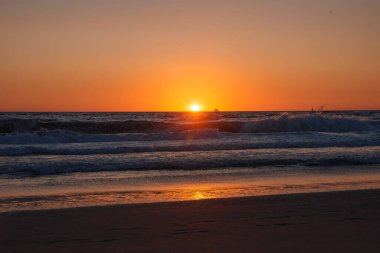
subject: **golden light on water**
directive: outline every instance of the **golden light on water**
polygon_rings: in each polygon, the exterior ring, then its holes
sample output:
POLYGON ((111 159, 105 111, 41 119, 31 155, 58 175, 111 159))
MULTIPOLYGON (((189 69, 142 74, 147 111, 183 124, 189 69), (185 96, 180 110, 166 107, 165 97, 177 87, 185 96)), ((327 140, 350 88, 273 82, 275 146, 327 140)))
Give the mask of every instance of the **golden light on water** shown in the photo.
POLYGON ((196 191, 192 193, 192 199, 197 200, 207 199, 208 198, 206 194, 204 192, 198 191, 196 191))

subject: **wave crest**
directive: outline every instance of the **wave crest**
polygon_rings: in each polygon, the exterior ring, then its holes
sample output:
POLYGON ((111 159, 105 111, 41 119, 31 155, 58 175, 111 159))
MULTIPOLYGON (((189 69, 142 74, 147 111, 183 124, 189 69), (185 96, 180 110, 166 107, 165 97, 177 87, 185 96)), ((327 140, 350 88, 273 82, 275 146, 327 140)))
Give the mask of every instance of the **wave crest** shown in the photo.
POLYGON ((290 115, 286 113, 281 115, 248 122, 226 122, 220 125, 219 130, 227 132, 254 133, 290 132, 314 131, 321 132, 343 132, 366 131, 377 130, 376 126, 370 122, 358 119, 338 117, 339 116, 330 117, 318 114, 290 115))
POLYGON ((53 120, 31 119, 12 119, 0 120, 0 134, 27 133, 31 133, 43 134, 43 132, 64 130, 70 132, 86 134, 108 134, 133 133, 180 132, 199 129, 214 129, 222 132, 245 133, 257 133, 290 132, 312 131, 323 132, 342 132, 369 131, 378 130, 380 126, 379 122, 362 119, 358 117, 345 117, 336 115, 320 114, 293 114, 285 113, 277 116, 268 116, 251 119, 247 121, 241 120, 236 121, 220 120, 202 121, 204 120, 185 122, 172 122, 152 121, 148 120, 142 121, 131 120, 125 121, 65 121, 53 120))

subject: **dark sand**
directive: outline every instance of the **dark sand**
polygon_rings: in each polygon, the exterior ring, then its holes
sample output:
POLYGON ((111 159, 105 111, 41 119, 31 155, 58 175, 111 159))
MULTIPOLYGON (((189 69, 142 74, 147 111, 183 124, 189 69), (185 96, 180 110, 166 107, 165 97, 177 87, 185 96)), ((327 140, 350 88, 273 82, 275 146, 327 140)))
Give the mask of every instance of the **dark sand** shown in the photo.
POLYGON ((6 213, 0 214, 0 252, 144 252, 364 252, 380 252, 380 190, 303 194, 232 199, 209 200, 185 202, 68 209, 6 213))

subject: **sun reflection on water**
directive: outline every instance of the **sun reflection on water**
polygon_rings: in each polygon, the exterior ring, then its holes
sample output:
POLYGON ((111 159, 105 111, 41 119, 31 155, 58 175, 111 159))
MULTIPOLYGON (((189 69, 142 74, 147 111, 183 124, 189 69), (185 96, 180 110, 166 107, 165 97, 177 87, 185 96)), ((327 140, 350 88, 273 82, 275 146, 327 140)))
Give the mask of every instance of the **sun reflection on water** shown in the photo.
POLYGON ((362 189, 374 189, 380 187, 380 180, 378 175, 354 174, 356 175, 334 176, 315 175, 299 177, 273 178, 262 179, 261 181, 241 180, 233 182, 191 183, 180 183, 162 186, 156 186, 149 189, 141 187, 139 188, 115 188, 108 189, 102 188, 96 188, 80 192, 60 192, 44 193, 21 197, 19 196, 14 197, 5 195, 1 192, 0 197, 5 196, 0 204, 0 212, 16 210, 29 210, 86 206, 93 206, 119 204, 129 204, 194 200, 194 201, 208 199, 266 195, 287 194, 294 193, 362 189), (35 199, 35 195, 40 197, 35 199))
POLYGON ((199 191, 194 191, 191 196, 192 199, 195 200, 200 200, 209 198, 206 193, 199 191))

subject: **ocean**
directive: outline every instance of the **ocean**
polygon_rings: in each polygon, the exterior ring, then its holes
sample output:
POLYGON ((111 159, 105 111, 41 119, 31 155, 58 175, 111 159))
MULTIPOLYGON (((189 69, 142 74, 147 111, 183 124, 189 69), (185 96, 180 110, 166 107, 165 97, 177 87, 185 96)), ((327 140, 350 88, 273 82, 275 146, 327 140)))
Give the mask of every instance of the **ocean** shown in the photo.
POLYGON ((0 113, 0 212, 37 209, 175 201, 307 192, 380 188, 380 111, 327 111, 323 112, 196 112, 84 113, 0 113))

